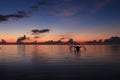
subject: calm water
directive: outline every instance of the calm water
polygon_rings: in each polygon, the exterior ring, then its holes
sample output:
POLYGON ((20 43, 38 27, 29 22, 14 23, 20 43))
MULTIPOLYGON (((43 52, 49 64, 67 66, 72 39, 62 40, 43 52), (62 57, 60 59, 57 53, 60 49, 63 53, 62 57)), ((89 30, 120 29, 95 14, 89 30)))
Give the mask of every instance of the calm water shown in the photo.
POLYGON ((73 52, 75 51, 70 51, 69 46, 67 45, 0 45, 0 70, 1 74, 2 74, 0 78, 6 80, 20 79, 21 80, 34 80, 32 79, 38 80, 42 79, 42 80, 46 79, 49 80, 53 79, 68 80, 74 80, 82 78, 83 79, 92 79, 100 77, 101 79, 105 79, 112 78, 115 80, 118 78, 120 71, 120 45, 85 45, 85 46, 87 50, 86 51, 82 50, 78 53, 73 52), (86 75, 87 77, 87 78, 85 77, 86 75))

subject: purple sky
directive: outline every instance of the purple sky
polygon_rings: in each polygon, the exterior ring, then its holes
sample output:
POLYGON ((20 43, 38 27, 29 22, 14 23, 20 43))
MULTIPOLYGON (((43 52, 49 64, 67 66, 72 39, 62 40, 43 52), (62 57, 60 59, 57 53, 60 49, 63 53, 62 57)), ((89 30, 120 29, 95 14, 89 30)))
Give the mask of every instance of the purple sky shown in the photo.
POLYGON ((0 0, 0 38, 3 39, 10 41, 14 41, 19 37, 24 35, 28 35, 26 36, 31 37, 31 41, 35 40, 33 39, 34 35, 31 34, 31 30, 37 29, 40 30, 47 29, 51 30, 47 33, 41 33, 36 36, 40 36, 40 41, 51 40, 56 40, 62 37, 67 38, 65 39, 72 38, 73 38, 78 41, 92 40, 95 39, 103 39, 108 38, 112 36, 120 36, 120 10, 120 1, 118 0, 0 0))

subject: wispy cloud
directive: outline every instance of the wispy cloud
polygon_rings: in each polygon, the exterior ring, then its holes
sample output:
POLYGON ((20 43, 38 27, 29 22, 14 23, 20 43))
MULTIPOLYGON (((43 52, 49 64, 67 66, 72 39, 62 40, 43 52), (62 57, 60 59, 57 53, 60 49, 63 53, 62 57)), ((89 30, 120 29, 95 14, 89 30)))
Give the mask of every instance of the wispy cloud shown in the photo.
POLYGON ((112 0, 101 0, 99 1, 94 4, 93 5, 92 9, 91 10, 92 13, 95 13, 103 8, 108 5, 111 1, 112 0))
POLYGON ((69 7, 60 8, 62 9, 57 9, 57 10, 50 13, 49 16, 72 16, 76 14, 80 11, 84 9, 84 6, 67 6, 69 7))
POLYGON ((83 10, 84 9, 84 5, 81 4, 76 2, 75 0, 64 0, 63 2, 57 5, 56 5, 55 9, 56 8, 55 10, 57 11, 53 11, 52 15, 55 16, 72 16, 78 13, 78 12, 83 10))
POLYGON ((80 0, 82 1, 76 0, 54 0, 48 1, 50 0, 44 0, 46 1, 42 1, 35 3, 37 4, 34 4, 25 11, 17 11, 17 13, 4 15, 5 14, 0 14, 0 22, 7 21, 9 21, 11 19, 21 19, 27 17, 29 16, 27 15, 31 15, 34 12, 41 11, 43 15, 44 14, 48 16, 72 16, 77 14, 78 13, 82 12, 83 9, 86 12, 95 13, 103 8, 109 4, 112 0, 80 0))
POLYGON ((47 11, 46 10, 48 10, 47 13, 48 11, 47 15, 50 16, 70 16, 74 15, 78 12, 84 8, 84 6, 82 5, 76 4, 72 4, 73 0, 59 0, 61 1, 57 0, 52 0, 51 2, 47 1, 39 2, 30 7, 30 11, 32 12, 39 11, 39 10, 43 12, 43 13, 47 11), (44 10, 41 8, 45 8, 45 10, 44 10))
POLYGON ((82 1, 74 0, 59 0, 61 1, 57 0, 51 0, 51 2, 47 1, 39 2, 32 6, 31 9, 35 11, 35 10, 42 10, 44 14, 44 11, 44 10, 40 8, 42 7, 43 9, 43 6, 44 6, 46 10, 45 11, 48 10, 47 13, 47 15, 52 16, 72 16, 80 12, 82 12, 82 10, 83 10, 90 13, 95 13, 103 8, 108 5, 108 3, 112 1, 113 0, 80 0, 82 1), (50 6, 51 5, 53 6, 50 6))
POLYGON ((47 1, 40 1, 42 2, 38 2, 32 6, 31 6, 29 11, 34 12, 34 11, 38 11, 39 9, 39 7, 43 6, 47 6, 48 5, 47 1))

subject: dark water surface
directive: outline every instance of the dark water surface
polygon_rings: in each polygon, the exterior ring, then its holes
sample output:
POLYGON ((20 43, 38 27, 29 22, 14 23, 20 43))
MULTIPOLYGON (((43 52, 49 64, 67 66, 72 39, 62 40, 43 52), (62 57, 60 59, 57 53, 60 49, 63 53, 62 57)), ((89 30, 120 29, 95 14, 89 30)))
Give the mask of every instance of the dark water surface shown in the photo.
POLYGON ((69 50, 69 45, 0 45, 0 80, 54 80, 95 80, 93 79, 100 80, 120 80, 120 45, 85 45, 85 46, 87 50, 86 51, 82 50, 78 53, 69 50))

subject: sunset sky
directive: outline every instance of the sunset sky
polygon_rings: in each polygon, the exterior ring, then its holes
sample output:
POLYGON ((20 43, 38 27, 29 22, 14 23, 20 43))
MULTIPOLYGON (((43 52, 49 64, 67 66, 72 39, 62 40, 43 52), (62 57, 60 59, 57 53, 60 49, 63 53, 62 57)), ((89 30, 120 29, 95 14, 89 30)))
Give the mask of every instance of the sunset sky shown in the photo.
POLYGON ((28 41, 32 41, 36 40, 33 38, 36 36, 40 36, 39 41, 56 40, 60 40, 58 39, 63 38, 67 39, 72 38, 77 41, 83 41, 103 39, 108 38, 112 36, 120 36, 120 0, 0 0, 0 39, 4 39, 8 42, 14 42, 18 39, 17 38, 22 36, 25 35, 31 39, 28 41), (47 29, 51 31, 46 32, 40 32, 39 34, 33 35, 31 31, 34 30, 42 30, 47 29))

